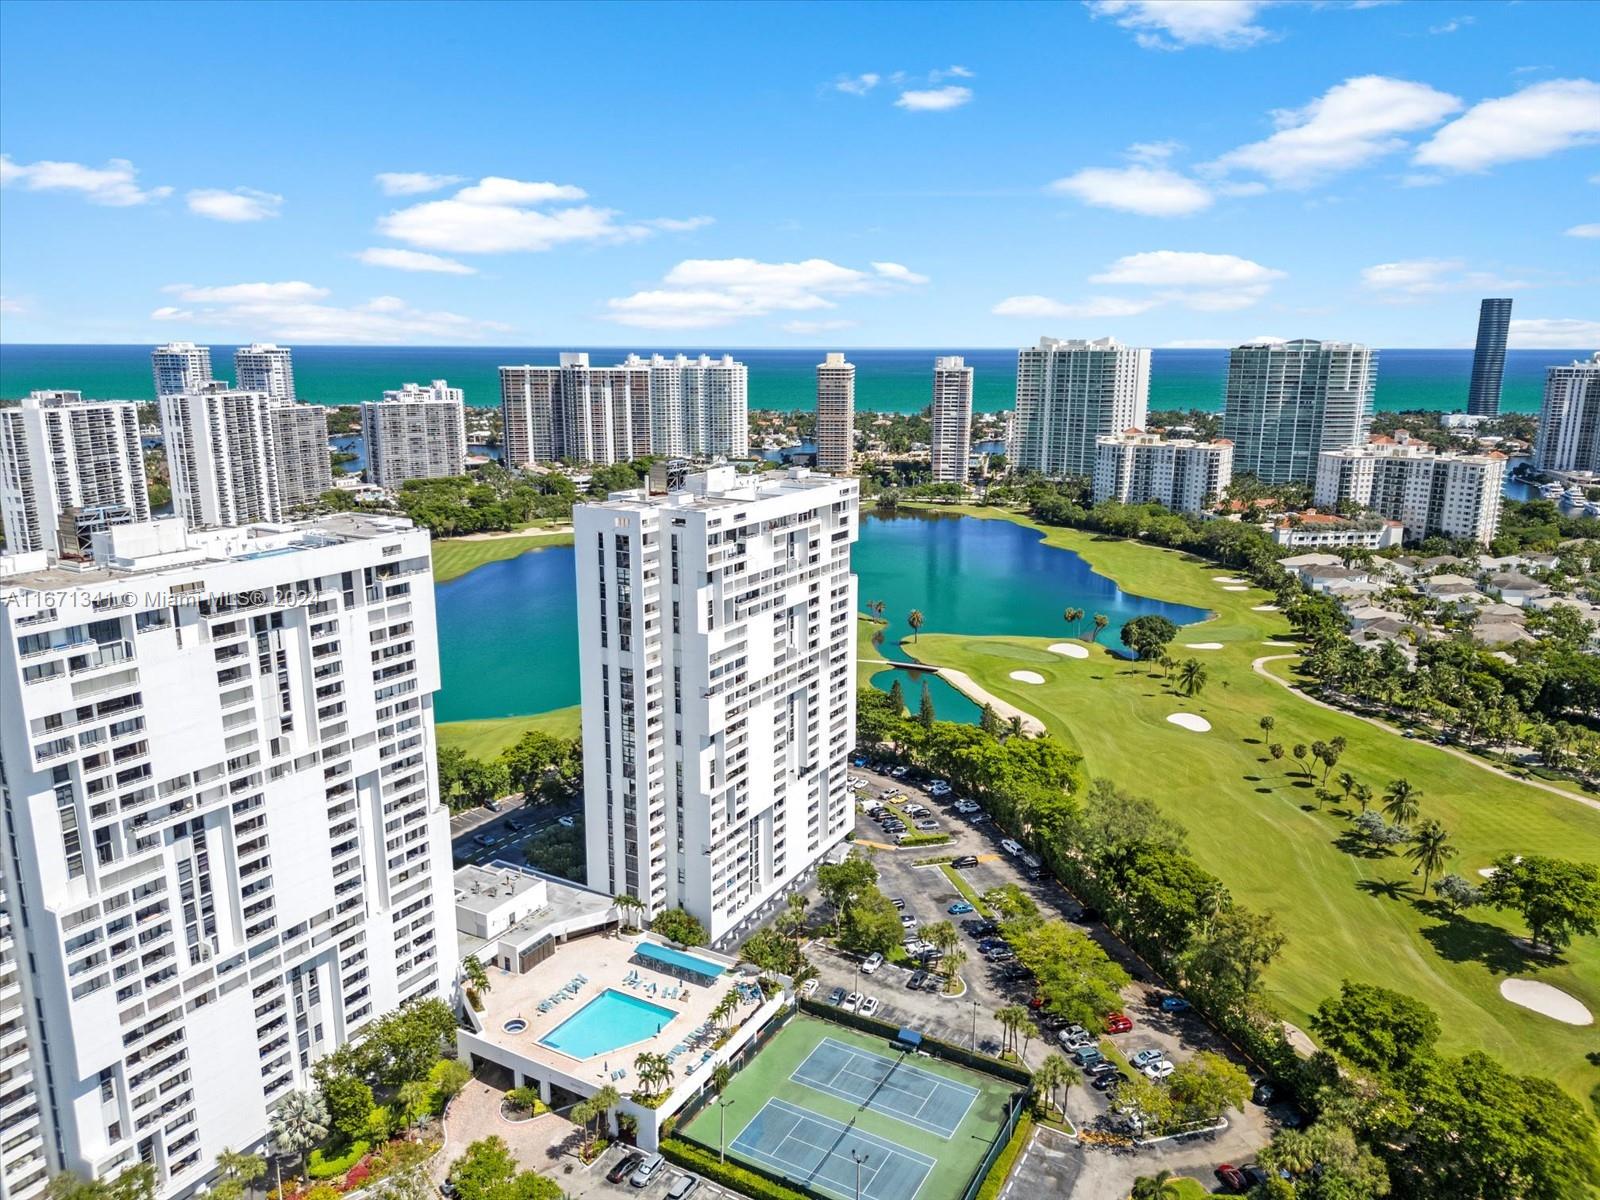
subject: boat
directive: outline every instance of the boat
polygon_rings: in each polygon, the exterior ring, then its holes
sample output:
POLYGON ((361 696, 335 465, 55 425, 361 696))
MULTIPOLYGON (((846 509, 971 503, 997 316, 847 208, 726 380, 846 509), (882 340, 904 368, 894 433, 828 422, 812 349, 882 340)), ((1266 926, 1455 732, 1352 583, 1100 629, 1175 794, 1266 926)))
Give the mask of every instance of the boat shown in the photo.
POLYGON ((1563 494, 1563 488, 1559 483, 1550 482, 1539 485, 1539 492, 1543 498, 1552 500, 1560 498, 1563 494))
POLYGON ((1584 509, 1585 515, 1591 517, 1600 517, 1600 500, 1593 500, 1586 502, 1584 509))
POLYGON ((1565 490, 1565 499, 1568 504, 1583 504, 1586 500, 1586 494, 1584 489, 1575 484, 1565 490))

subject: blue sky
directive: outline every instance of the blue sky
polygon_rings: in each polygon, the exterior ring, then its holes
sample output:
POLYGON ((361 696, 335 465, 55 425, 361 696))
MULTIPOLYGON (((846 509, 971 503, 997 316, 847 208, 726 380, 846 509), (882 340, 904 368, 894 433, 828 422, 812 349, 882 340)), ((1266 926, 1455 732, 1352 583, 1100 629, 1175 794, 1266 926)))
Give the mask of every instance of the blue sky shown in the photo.
POLYGON ((1515 346, 1590 349, 1600 334, 1600 5, 1122 0, 1048 5, 37 4, 13 0, 0 7, 0 335, 7 341, 144 342, 169 339, 395 343, 1008 346, 1050 336, 1107 336, 1145 345, 1225 345, 1258 336, 1350 338, 1388 347, 1470 345, 1480 295, 1515 296, 1515 346))

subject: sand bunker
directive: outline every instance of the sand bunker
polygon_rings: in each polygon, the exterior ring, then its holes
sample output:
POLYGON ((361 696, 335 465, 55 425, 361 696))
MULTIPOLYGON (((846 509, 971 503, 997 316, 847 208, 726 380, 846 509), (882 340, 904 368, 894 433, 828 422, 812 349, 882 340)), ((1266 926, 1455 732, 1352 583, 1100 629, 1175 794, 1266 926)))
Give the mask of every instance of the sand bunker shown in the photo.
POLYGON ((1184 644, 1184 648, 1196 650, 1219 650, 1224 648, 1222 643, 1214 642, 1203 642, 1201 643, 1192 643, 1184 644))
POLYGON ((1247 582, 1240 578, 1229 576, 1218 576, 1212 577, 1214 582, 1225 584, 1238 584, 1247 582))
POLYGON ((1010 678, 1015 681, 1037 685, 1042 684, 1046 681, 1043 676, 1037 672, 1025 670, 1010 671, 1010 678))
POLYGON ((1244 585, 1225 585, 1221 590, 1232 592, 1244 592, 1250 590, 1248 586, 1244 585))
POLYGON ((1551 985, 1533 980, 1507 979, 1500 986, 1500 993, 1506 1000, 1550 1018, 1573 1026, 1585 1026, 1593 1024, 1593 1016, 1584 1004, 1571 995, 1551 985))
POLYGON ((1288 648, 1292 648, 1297 644, 1292 642, 1277 640, 1265 640, 1262 644, 1269 647, 1288 648))
POLYGON ((1270 612, 1279 611, 1279 606, 1271 603, 1252 606, 1252 611, 1265 612, 1270 612))
POLYGON ((1210 723, 1198 715, 1186 713, 1175 713, 1167 717, 1167 721, 1191 731, 1198 732, 1209 732, 1212 728, 1210 723))
POLYGON ((1047 649, 1051 652, 1071 658, 1080 659, 1086 659, 1090 656, 1087 647, 1077 643, 1069 642, 1051 644, 1047 649))

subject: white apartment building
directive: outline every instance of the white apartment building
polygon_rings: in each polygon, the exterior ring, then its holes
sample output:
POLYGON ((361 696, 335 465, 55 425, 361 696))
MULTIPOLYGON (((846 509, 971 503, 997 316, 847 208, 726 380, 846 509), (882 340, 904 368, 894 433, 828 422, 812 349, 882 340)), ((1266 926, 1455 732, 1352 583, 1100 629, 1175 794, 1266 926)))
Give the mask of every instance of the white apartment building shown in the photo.
POLYGON ((467 447, 463 389, 449 387, 445 380, 434 380, 427 388, 408 382, 401 389, 384 392, 381 403, 363 402, 361 412, 366 458, 367 482, 395 488, 408 479, 464 476, 467 447))
POLYGON ((213 382, 209 348, 189 342, 173 342, 155 348, 152 352, 152 365, 157 398, 198 391, 213 382))
POLYGON ((277 521, 296 506, 310 503, 332 487, 325 407, 289 404, 256 392, 241 391, 216 382, 197 391, 162 396, 160 408, 175 510, 193 528, 232 526, 258 521, 277 521))
POLYGON ((973 368, 966 366, 961 356, 941 356, 935 358, 930 424, 930 449, 933 481, 966 484, 969 473, 973 392, 973 368))
POLYGON ((564 460, 595 465, 611 465, 651 453, 650 373, 637 355, 617 367, 591 367, 588 353, 561 353, 558 366, 509 366, 500 368, 504 461, 515 466, 564 460))
POLYGON ((404 520, 341 516, 302 524, 187 532, 177 518, 115 527, 95 535, 90 563, 55 562, 44 551, 5 559, 0 575, 0 756, 5 790, 0 858, 0 1056, 7 1200, 34 1195, 40 1168, 108 1178, 142 1159, 155 1165, 162 1197, 195 1192, 221 1149, 249 1150, 267 1135, 269 1109, 291 1089, 311 1086, 310 1065, 408 998, 441 995, 455 974, 448 819, 436 796, 432 696, 439 683, 428 536, 404 520))
POLYGON ((1314 482, 1320 452, 1365 444, 1371 426, 1377 362, 1375 353, 1363 345, 1302 339, 1282 343, 1260 342, 1235 347, 1230 353, 1222 434, 1234 443, 1234 470, 1251 474, 1267 483, 1314 482))
MULTIPOLYGON (((748 374, 746 365, 725 354, 718 357, 702 354, 693 358, 680 354, 670 358, 655 354, 648 360, 651 445, 653 454, 706 460, 748 457, 748 374)), ((629 366, 643 361, 630 355, 629 366)))
POLYGON ((852 478, 819 475, 800 468, 747 477, 724 465, 687 478, 682 488, 668 492, 630 491, 575 508, 588 886, 607 894, 627 892, 644 902, 646 918, 679 905, 703 922, 713 941, 735 931, 807 872, 853 825, 846 766, 854 735, 856 668, 853 642, 857 586, 849 555, 858 533, 859 484, 852 478))
POLYGON ((136 405, 130 402, 85 402, 77 391, 34 391, 17 406, 0 408, 0 514, 8 554, 44 550, 74 554, 85 548, 91 531, 112 524, 149 520, 150 510, 136 405))
POLYGON ((843 353, 829 352, 817 369, 817 383, 814 437, 817 469, 831 474, 846 475, 853 471, 855 366, 847 361, 843 353))
POLYGON ((1532 464, 1537 470, 1553 472, 1600 472, 1600 350, 1586 362, 1576 360, 1567 366, 1552 366, 1548 368, 1532 464))
POLYGON ((1345 501, 1402 524, 1407 538, 1416 539, 1435 534, 1487 543, 1494 538, 1499 523, 1505 458, 1498 454, 1439 454, 1424 444, 1384 442, 1323 452, 1318 457, 1313 503, 1322 508, 1332 508, 1345 501))
POLYGON ((246 348, 236 349, 234 357, 237 390, 263 393, 275 400, 296 402, 291 350, 277 345, 255 343, 246 348))
POLYGON ((1012 468, 1052 477, 1091 476, 1095 468, 1098 438, 1145 426, 1148 404, 1150 349, 1123 346, 1111 337, 1091 341, 1043 338, 1037 347, 1019 349, 1014 416, 1007 450, 1012 468))
POLYGON ((1112 499, 1125 503, 1157 502, 1176 512, 1200 513, 1221 496, 1232 478, 1233 445, 1225 439, 1204 443, 1186 439, 1164 440, 1160 436, 1131 429, 1119 435, 1099 438, 1092 483, 1094 503, 1112 499))
POLYGON ((1270 530, 1277 545, 1304 550, 1330 549, 1352 547, 1375 550, 1401 545, 1404 539, 1405 529, 1401 522, 1368 514, 1349 518, 1324 513, 1306 512, 1278 521, 1270 530))

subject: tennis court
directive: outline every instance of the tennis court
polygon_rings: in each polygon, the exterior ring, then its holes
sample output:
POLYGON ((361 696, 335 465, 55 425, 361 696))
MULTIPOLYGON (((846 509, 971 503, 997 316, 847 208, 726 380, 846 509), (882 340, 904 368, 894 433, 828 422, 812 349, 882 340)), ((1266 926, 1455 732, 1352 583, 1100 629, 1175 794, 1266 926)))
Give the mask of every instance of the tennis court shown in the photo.
POLYGON ((936 1161, 868 1133, 776 1099, 770 1099, 734 1140, 728 1149, 810 1189, 843 1200, 854 1200, 859 1159, 862 1200, 913 1200, 936 1161))
POLYGON ((823 1038, 789 1078, 806 1086, 881 1113, 947 1140, 954 1134, 979 1094, 978 1089, 937 1075, 904 1061, 905 1056, 894 1057, 854 1047, 831 1037, 823 1038))

